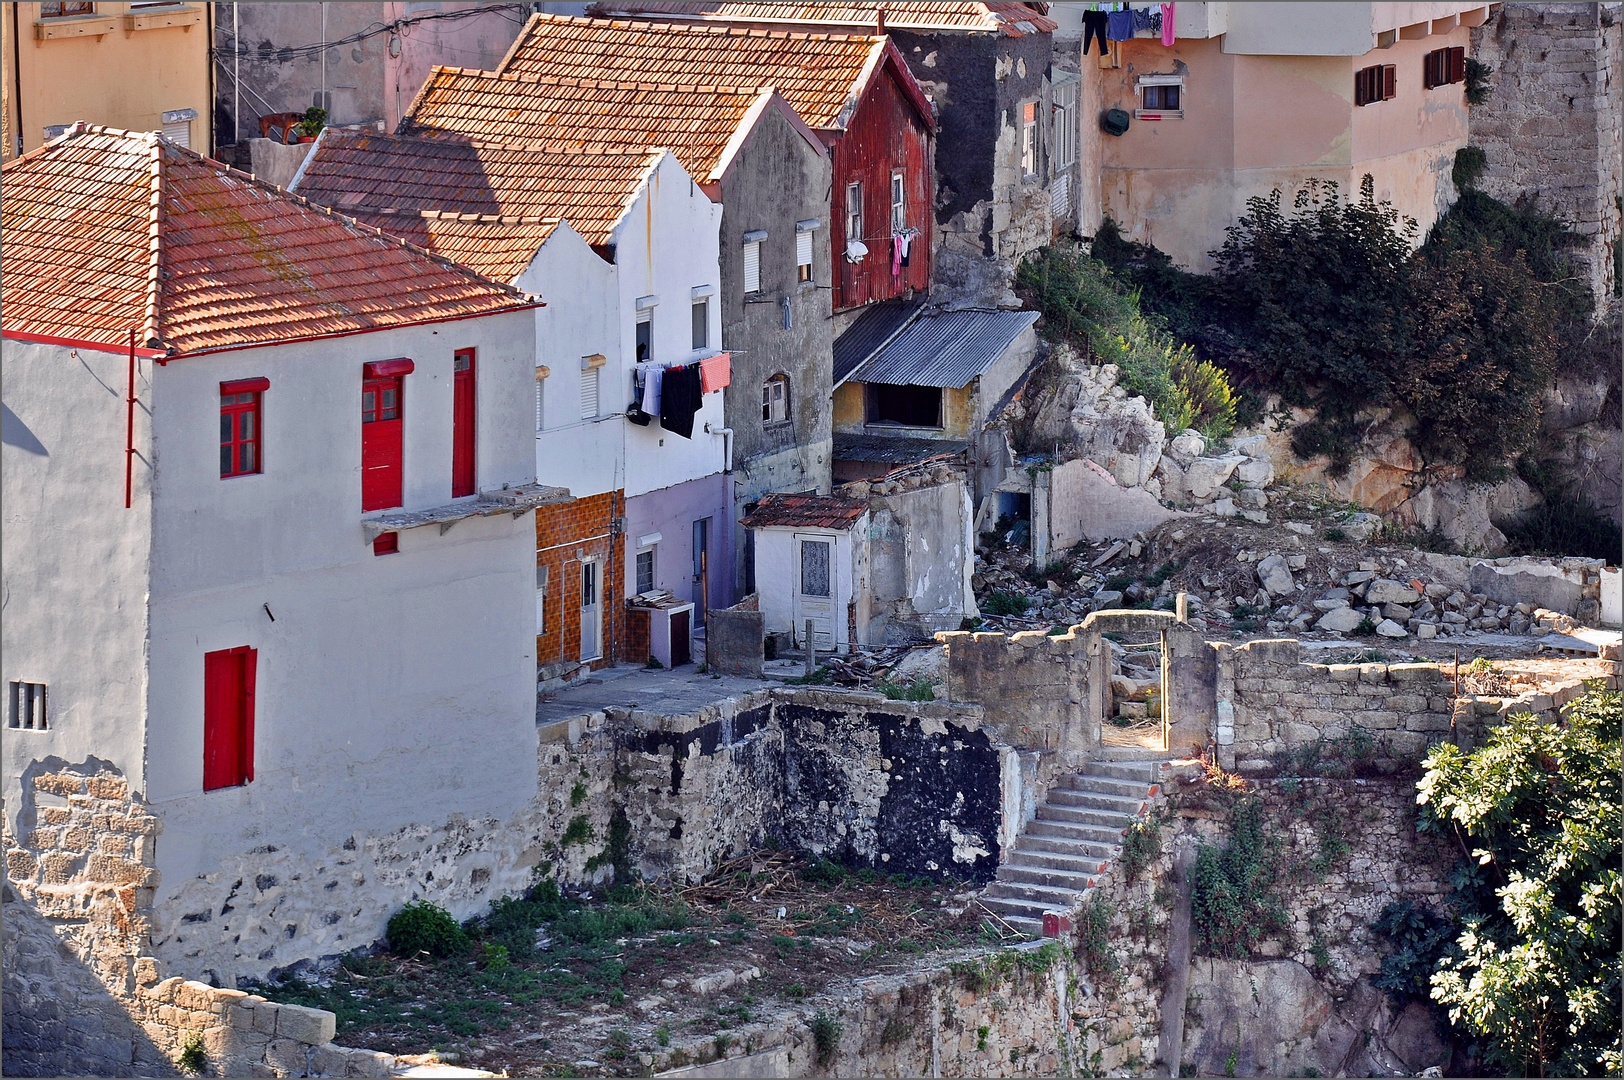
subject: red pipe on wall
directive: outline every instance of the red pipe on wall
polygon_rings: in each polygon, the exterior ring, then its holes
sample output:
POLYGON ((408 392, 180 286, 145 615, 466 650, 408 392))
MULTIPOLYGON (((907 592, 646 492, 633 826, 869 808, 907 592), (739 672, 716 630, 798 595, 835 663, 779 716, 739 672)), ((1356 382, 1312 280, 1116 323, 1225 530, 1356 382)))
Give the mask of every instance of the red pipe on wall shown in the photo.
POLYGON ((127 409, 126 469, 125 488, 125 508, 132 508, 133 458, 135 454, 134 433, 135 405, 137 401, 134 391, 136 368, 135 330, 132 326, 129 336, 127 409))

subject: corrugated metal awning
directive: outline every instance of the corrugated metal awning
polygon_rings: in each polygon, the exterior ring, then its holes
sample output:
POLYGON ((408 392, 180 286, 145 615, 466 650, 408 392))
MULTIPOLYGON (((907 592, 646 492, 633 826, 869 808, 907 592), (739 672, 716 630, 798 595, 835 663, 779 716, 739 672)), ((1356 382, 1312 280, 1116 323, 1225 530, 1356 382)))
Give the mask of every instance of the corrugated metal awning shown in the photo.
POLYGON ((874 304, 861 314, 835 341, 833 347, 833 382, 837 387, 850 376, 853 371, 882 347, 924 307, 924 299, 909 302, 895 300, 874 304))
POLYGON ((847 376, 851 381, 892 385, 962 388, 988 369, 1040 316, 1035 311, 956 311, 921 315, 847 376))

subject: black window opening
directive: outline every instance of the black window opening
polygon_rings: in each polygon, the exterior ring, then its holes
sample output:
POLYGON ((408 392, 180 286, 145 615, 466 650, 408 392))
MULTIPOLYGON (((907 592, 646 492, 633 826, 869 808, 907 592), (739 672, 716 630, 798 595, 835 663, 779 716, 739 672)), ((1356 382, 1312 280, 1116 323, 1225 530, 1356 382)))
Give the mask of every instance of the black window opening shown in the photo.
POLYGON ((1181 87, 1177 85, 1152 85, 1143 87, 1144 101, 1144 109, 1150 110, 1177 111, 1181 109, 1181 87))
POLYGON ((642 318, 636 324, 636 336, 635 341, 636 359, 639 363, 651 360, 652 323, 650 318, 642 318))
POLYGON ((942 389, 937 387, 899 386, 866 383, 866 423, 871 424, 935 428, 942 428, 942 389))

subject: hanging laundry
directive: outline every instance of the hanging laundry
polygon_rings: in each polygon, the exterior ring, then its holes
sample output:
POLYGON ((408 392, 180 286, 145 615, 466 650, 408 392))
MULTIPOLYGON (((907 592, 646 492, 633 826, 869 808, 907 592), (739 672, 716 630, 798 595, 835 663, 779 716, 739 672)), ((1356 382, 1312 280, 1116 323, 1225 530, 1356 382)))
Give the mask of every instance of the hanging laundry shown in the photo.
POLYGON ((1175 43, 1175 2, 1168 2, 1159 4, 1162 17, 1161 36, 1161 43, 1164 47, 1171 46, 1175 43))
POLYGON ((1095 10, 1090 10, 1083 13, 1084 41, 1082 55, 1087 57, 1091 41, 1098 37, 1098 55, 1106 55, 1108 51, 1106 35, 1108 20, 1106 12, 1095 10))
POLYGON ((730 385, 731 367, 731 353, 723 352, 699 362, 702 393, 710 393, 722 389, 730 385))
POLYGON ((647 365, 639 368, 639 373, 643 378, 643 392, 640 403, 640 409, 651 417, 660 415, 660 408, 663 368, 658 366, 647 365))
POLYGON ((1147 8, 1135 8, 1131 10, 1135 33, 1152 30, 1154 20, 1157 24, 1154 29, 1159 29, 1159 13, 1147 8))
POLYGON ((698 363, 665 369, 661 377, 660 414, 661 427, 688 440, 692 438, 694 416, 701 406, 702 391, 698 363))
POLYGON ((893 254, 892 267, 893 276, 899 276, 902 269, 908 267, 911 245, 915 237, 919 235, 918 230, 911 227, 906 227, 893 234, 892 239, 893 254))
POLYGON ((1121 41, 1131 39, 1134 35, 1134 20, 1133 13, 1128 10, 1112 11, 1108 16, 1107 32, 1106 37, 1111 41, 1121 41))

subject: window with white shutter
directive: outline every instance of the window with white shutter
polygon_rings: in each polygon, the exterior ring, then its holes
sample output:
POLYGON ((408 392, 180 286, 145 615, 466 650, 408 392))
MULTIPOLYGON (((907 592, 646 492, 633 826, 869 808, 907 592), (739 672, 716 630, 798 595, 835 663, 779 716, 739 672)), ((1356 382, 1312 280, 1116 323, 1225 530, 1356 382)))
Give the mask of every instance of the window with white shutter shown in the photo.
POLYGON ((599 368, 593 368, 581 371, 581 419, 595 419, 599 414, 599 368))
POLYGON ((191 121, 181 121, 174 123, 166 123, 162 125, 162 135, 169 142, 180 147, 189 148, 191 121))
POLYGON ((796 246, 797 268, 797 281, 806 282, 812 280, 813 244, 813 234, 810 230, 797 233, 796 246))
POLYGON ((752 230, 743 235, 743 291, 747 294, 761 291, 761 252, 763 243, 767 237, 766 230, 752 230))

